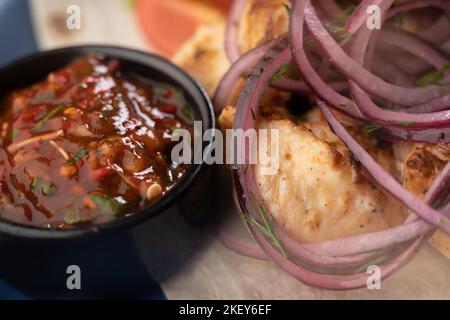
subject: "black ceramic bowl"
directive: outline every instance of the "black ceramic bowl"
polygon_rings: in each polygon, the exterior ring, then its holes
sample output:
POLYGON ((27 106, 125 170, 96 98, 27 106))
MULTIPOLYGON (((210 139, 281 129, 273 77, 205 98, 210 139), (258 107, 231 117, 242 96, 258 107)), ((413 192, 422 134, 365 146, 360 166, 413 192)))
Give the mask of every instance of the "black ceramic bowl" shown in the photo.
MULTIPOLYGON (((66 66, 76 58, 97 52, 108 58, 114 58, 120 60, 123 72, 131 72, 145 78, 167 83, 183 90, 186 97, 192 109, 194 120, 202 121, 204 130, 214 128, 215 124, 213 108, 205 90, 184 71, 163 58, 147 53, 119 47, 89 45, 63 48, 30 55, 5 66, 0 69, 0 100, 13 90, 18 88, 25 87, 44 79, 51 72, 66 66)), ((201 211, 197 204, 209 201, 212 197, 202 194, 202 190, 209 190, 203 185, 209 181, 206 163, 193 165, 177 184, 159 201, 129 216, 121 218, 106 224, 68 229, 46 229, 30 226, 17 224, 0 218, 0 235, 26 239, 65 239, 84 238, 108 231, 130 228, 162 213, 174 206, 184 206, 183 211, 191 211, 195 215, 201 211)), ((202 148, 208 148, 205 144, 202 148)))

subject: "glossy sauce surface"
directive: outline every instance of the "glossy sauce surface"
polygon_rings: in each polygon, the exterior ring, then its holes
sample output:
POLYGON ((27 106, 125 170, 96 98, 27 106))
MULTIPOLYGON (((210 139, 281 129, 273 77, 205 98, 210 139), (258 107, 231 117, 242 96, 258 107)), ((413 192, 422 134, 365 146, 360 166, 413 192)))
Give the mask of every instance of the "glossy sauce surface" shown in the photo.
POLYGON ((191 130, 190 121, 193 115, 181 91, 165 84, 144 80, 122 73, 119 61, 104 59, 98 55, 78 59, 65 68, 50 74, 45 80, 30 87, 13 92, 1 103, 0 128, 1 143, 0 154, 0 182, 1 192, 0 217, 22 224, 30 224, 46 228, 65 228, 82 225, 104 223, 132 213, 160 199, 171 187, 175 185, 188 169, 188 165, 178 165, 172 161, 170 155, 174 144, 171 140, 172 133, 179 128, 191 130))

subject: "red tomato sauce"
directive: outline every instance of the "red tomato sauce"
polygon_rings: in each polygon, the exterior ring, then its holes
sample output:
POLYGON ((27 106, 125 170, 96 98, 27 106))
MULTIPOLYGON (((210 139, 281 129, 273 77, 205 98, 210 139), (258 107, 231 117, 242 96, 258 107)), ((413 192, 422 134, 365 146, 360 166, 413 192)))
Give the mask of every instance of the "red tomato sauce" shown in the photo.
POLYGON ((75 226, 104 223, 131 214, 161 198, 186 172, 188 165, 179 165, 173 162, 170 155, 174 144, 171 140, 172 133, 179 128, 192 130, 190 123, 192 114, 181 91, 165 84, 139 78, 122 72, 119 61, 105 59, 100 56, 89 56, 76 60, 67 67, 52 73, 42 82, 13 92, 2 101, 0 119, 0 216, 14 222, 48 228, 69 228, 75 226))

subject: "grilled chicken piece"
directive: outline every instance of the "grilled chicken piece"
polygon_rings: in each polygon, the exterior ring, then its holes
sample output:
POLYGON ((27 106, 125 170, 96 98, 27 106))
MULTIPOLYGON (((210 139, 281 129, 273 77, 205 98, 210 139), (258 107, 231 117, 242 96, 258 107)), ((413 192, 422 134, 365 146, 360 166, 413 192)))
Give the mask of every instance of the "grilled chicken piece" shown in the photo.
MULTIPOLYGON (((212 96, 221 79, 229 68, 230 64, 226 56, 224 48, 225 38, 225 25, 222 20, 217 25, 200 27, 193 37, 187 41, 172 59, 174 63, 178 64, 190 73, 197 80, 204 85, 210 95, 212 96)), ((285 0, 248 0, 244 11, 241 25, 238 34, 238 46, 243 53, 263 42, 267 40, 272 39, 286 32, 288 25, 288 17, 286 9, 284 7, 285 0)))
MULTIPOLYGON (((434 180, 450 159, 450 143, 445 144, 435 144, 417 145, 404 160, 403 171, 403 183, 410 191, 422 198, 423 198, 428 189, 432 184, 434 180)), ((440 231, 436 231, 432 238, 430 239, 430 243, 443 253, 446 257, 450 258, 450 236, 440 231)))
MULTIPOLYGON (((200 28, 193 38, 189 40, 177 54, 172 58, 173 62, 177 64, 188 72, 198 81, 204 86, 210 96, 213 96, 216 89, 220 81, 230 66, 224 50, 224 37, 225 29, 223 24, 218 26, 207 26, 200 28)), ((219 123, 221 128, 231 128, 234 116, 235 108, 234 106, 244 83, 242 79, 237 85, 230 98, 230 106, 225 109, 222 118, 219 123)), ((273 89, 269 89, 262 102, 263 105, 282 105, 290 98, 290 94, 273 89)))
POLYGON ((287 2, 284 0, 248 0, 244 10, 238 32, 238 48, 242 54, 267 41, 274 39, 282 35, 287 33, 289 22, 289 16, 285 6, 287 2))
MULTIPOLYGON (((259 128, 279 130, 280 144, 280 167, 276 175, 263 175, 263 165, 255 165, 255 175, 264 201, 276 221, 287 229, 295 239, 303 243, 318 242, 382 230, 401 224, 407 216, 407 211, 400 203, 378 187, 366 171, 353 157, 341 140, 331 131, 327 123, 322 119, 316 122, 310 121, 298 124, 289 119, 280 119, 280 112, 274 117, 265 111, 259 120, 259 128)), ((394 162, 390 145, 377 145, 368 137, 360 136, 358 138, 372 155, 389 171, 394 172, 394 162)))
POLYGON ((193 37, 184 44, 182 48, 178 51, 172 59, 174 63, 179 65, 189 73, 204 86, 210 96, 213 96, 215 90, 221 79, 230 67, 230 64, 224 50, 224 42, 225 26, 223 23, 215 26, 208 26, 200 27, 193 37))

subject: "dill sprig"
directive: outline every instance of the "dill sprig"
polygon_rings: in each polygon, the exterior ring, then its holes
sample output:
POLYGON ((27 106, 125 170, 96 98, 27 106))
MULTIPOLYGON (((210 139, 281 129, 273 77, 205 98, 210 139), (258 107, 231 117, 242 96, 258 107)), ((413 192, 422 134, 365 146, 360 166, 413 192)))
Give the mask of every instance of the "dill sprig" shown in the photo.
POLYGON ((285 3, 283 5, 288 15, 290 16, 292 12, 292 9, 290 5, 285 3))
POLYGON ((432 72, 426 74, 422 77, 417 79, 413 78, 412 80, 413 80, 416 86, 422 87, 435 84, 442 85, 446 85, 449 83, 440 83, 440 82, 443 78, 445 75, 446 71, 450 69, 450 63, 446 64, 442 68, 432 72))
POLYGON ((283 246, 274 229, 274 222, 273 218, 266 213, 265 210, 261 204, 257 202, 257 201, 253 195, 251 195, 251 199, 255 205, 262 220, 262 223, 252 217, 247 213, 241 212, 241 219, 247 223, 254 225, 267 239, 284 257, 288 257, 287 256, 286 252, 283 246))
POLYGON ((409 127, 414 125, 417 123, 414 121, 402 121, 401 120, 400 125, 404 127, 409 127))
POLYGON ((274 75, 271 80, 272 81, 276 81, 286 77, 288 73, 290 65, 290 63, 285 63, 287 64, 283 64, 274 75))
POLYGON ((363 125, 362 129, 365 135, 370 135, 374 133, 381 128, 381 126, 375 123, 371 122, 367 122, 363 125))
POLYGON ((376 257, 372 260, 363 265, 353 272, 356 274, 361 273, 366 271, 368 267, 369 267, 372 265, 379 266, 381 265, 389 259, 389 255, 386 254, 376 257))

